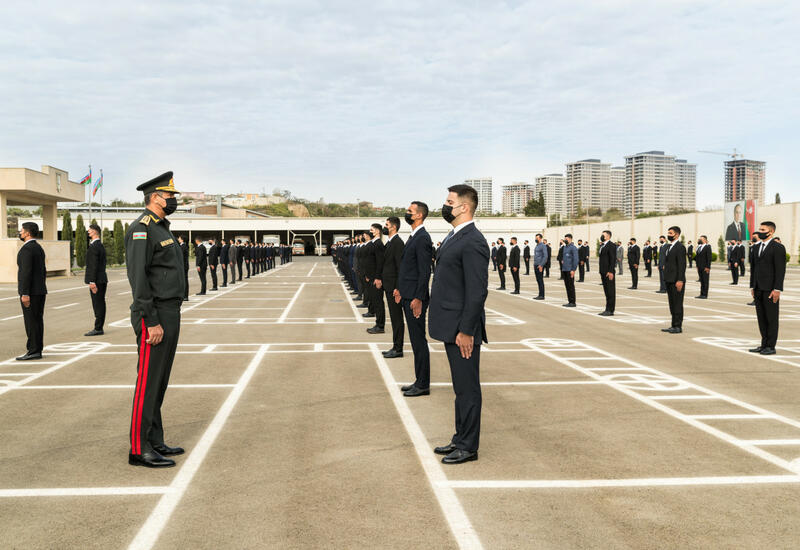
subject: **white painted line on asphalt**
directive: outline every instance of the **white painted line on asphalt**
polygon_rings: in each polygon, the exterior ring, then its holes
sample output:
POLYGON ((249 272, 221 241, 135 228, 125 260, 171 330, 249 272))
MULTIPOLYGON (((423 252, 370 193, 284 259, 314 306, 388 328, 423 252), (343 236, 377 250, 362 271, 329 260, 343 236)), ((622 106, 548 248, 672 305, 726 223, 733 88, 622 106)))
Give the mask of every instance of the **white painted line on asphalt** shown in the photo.
POLYGON ((784 445, 789 446, 800 445, 800 439, 763 439, 759 440, 740 440, 745 444, 753 445, 758 446, 782 446, 784 445))
MULTIPOLYGON (((63 289, 53 290, 49 290, 47 294, 52 294, 71 291, 76 290, 87 290, 88 286, 84 284, 84 285, 76 287, 71 287, 63 289)), ((1 298, 0 297, 0 301, 13 300, 19 300, 19 295, 1 298)), ((122 279, 115 280, 113 281, 109 281, 109 283, 115 283, 124 281, 127 282, 127 277, 122 279)))
POLYGON ((344 283, 345 282, 340 281, 340 284, 343 291, 348 302, 349 303, 355 319, 355 322, 361 323, 365 323, 367 321, 358 310, 354 301, 353 300, 351 295, 344 283))
POLYGON ((276 323, 284 323, 290 311, 303 289, 305 285, 303 282, 300 286, 278 319, 276 323))
POLYGON ((1 319, 0 320, 4 321, 21 318, 24 316, 21 314, 13 316, 12 316, 1 319))
POLYGON ((64 305, 63 305, 52 308, 52 309, 57 310, 66 308, 78 305, 78 303, 72 303, 64 305))
POLYGON ((447 479, 442 467, 409 407, 408 402, 404 400, 397 388, 397 384, 386 361, 380 352, 378 345, 373 343, 370 347, 375 361, 394 405, 417 453, 421 464, 456 541, 462 550, 483 548, 478 536, 453 489, 446 485, 447 479))
MULTIPOLYGON (((593 380, 589 380, 587 381, 536 381, 514 382, 481 382, 481 387, 490 386, 549 386, 572 385, 601 385, 606 383, 593 380)), ((452 383, 439 382, 435 383, 430 383, 431 386, 444 387, 451 387, 452 383)), ((410 385, 413 382, 397 382, 398 386, 410 385)), ((482 353, 485 350, 481 349, 482 353)))
POLYGON ((174 511, 201 465, 203 461, 244 391, 249 384, 270 345, 265 344, 260 347, 244 372, 241 376, 210 424, 176 475, 169 487, 173 490, 163 495, 129 546, 129 550, 148 550, 155 545, 161 532, 170 519, 174 511))
POLYGON ((754 414, 707 414, 705 415, 687 415, 688 418, 703 420, 748 420, 769 419, 774 418, 770 415, 754 414))
POLYGON ((311 268, 306 277, 310 277, 312 274, 317 265, 317 263, 314 263, 311 268))
POLYGON ((445 482, 445 486, 455 489, 515 489, 530 488, 534 489, 571 488, 597 488, 679 486, 728 485, 800 483, 800 475, 771 475, 769 476, 732 476, 710 477, 656 478, 624 479, 555 480, 454 480, 445 482))
POLYGON ((85 496, 118 496, 168 494, 175 490, 170 487, 161 487, 155 486, 151 487, 135 486, 130 487, 105 487, 83 488, 44 488, 22 489, 0 489, 0 498, 35 497, 85 496))

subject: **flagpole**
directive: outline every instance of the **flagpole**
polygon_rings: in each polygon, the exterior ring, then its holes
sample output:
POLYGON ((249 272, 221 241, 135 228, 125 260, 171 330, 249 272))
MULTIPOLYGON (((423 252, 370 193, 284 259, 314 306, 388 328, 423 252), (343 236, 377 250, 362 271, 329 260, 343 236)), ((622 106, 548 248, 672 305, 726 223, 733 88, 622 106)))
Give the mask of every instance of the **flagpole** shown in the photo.
POLYGON ((101 224, 100 222, 101 231, 101 233, 104 226, 103 225, 103 175, 103 171, 101 168, 100 173, 101 171, 100 181, 101 185, 100 189, 101 193, 100 202, 100 208, 101 224))
POLYGON ((92 184, 91 177, 91 165, 89 165, 89 185, 88 185, 90 193, 89 194, 89 218, 87 226, 87 228, 90 223, 91 225, 92 215, 92 192, 91 188, 92 184))

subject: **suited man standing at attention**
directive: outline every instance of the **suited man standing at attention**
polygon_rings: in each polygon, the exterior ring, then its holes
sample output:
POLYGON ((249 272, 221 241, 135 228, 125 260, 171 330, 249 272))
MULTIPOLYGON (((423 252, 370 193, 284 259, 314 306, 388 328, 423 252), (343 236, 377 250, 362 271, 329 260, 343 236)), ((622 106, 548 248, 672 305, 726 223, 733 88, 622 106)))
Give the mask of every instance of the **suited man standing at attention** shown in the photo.
POLYGON ((550 278, 550 272, 552 256, 552 247, 545 238, 543 241, 546 247, 547 253, 547 258, 544 267, 544 278, 550 278))
POLYGON ((667 242, 666 238, 663 234, 659 239, 660 243, 660 247, 657 252, 658 258, 658 267, 660 282, 660 287, 657 293, 667 293, 666 284, 665 285, 663 270, 665 258, 665 250, 670 247, 667 242))
POLYGON ((216 269, 219 262, 219 256, 220 250, 214 237, 209 238, 211 245, 208 251, 208 266, 210 270, 212 285, 211 291, 218 291, 218 281, 216 269))
POLYGON ((739 255, 739 249, 735 241, 731 241, 727 251, 728 253, 728 257, 729 269, 731 273, 732 277, 732 281, 729 285, 738 285, 739 273, 739 264, 740 260, 739 255))
POLYGON ((496 290, 505 290, 505 274, 507 266, 507 251, 504 242, 504 238, 498 238, 497 261, 498 274, 500 279, 501 285, 496 290))
POLYGON ((370 229, 372 239, 365 249, 366 259, 366 265, 365 272, 371 299, 372 312, 376 319, 376 324, 372 327, 365 330, 370 334, 380 334, 385 332, 385 310, 383 298, 382 281, 381 279, 383 270, 384 252, 384 245, 382 241, 383 227, 377 223, 373 223, 370 229))
POLYGON ((669 243, 662 249, 664 264, 663 273, 667 290, 669 307, 672 319, 671 327, 662 329, 663 332, 678 334, 682 332, 682 324, 684 313, 683 302, 685 289, 686 255, 686 249, 679 239, 681 231, 677 225, 669 228, 667 236, 669 243))
POLYGON ((93 310, 95 317, 94 328, 83 336, 90 336, 103 335, 106 312, 106 303, 105 299, 108 281, 106 270, 106 250, 100 239, 101 231, 99 225, 91 224, 88 231, 90 242, 86 254, 86 267, 84 281, 89 287, 93 310))
POLYGON ((493 271, 497 271, 497 247, 495 242, 491 242, 491 258, 493 266, 493 271))
POLYGON ((488 290, 489 249, 485 238, 474 224, 473 217, 478 205, 478 195, 474 188, 462 184, 451 186, 445 203, 442 208, 442 217, 454 227, 444 240, 437 253, 437 261, 431 291, 429 328, 431 337, 443 342, 450 367, 453 390, 455 394, 455 433, 448 444, 434 449, 435 453, 445 455, 442 462, 446 464, 457 464, 478 459, 482 398, 479 373, 481 343, 488 343, 486 332, 485 306, 488 290))
POLYGON ((632 286, 628 289, 637 289, 638 285, 638 271, 641 254, 640 249, 636 242, 636 238, 630 238, 627 257, 632 280, 632 286))
POLYGON ((236 270, 238 262, 238 248, 235 243, 234 239, 229 239, 229 257, 231 273, 231 283, 232 285, 236 283, 236 270))
POLYGON ((575 272, 578 267, 578 250, 572 242, 572 234, 567 234, 563 240, 563 244, 560 249, 560 253, 562 257, 560 262, 561 266, 561 277, 564 281, 568 302, 562 305, 565 307, 576 307, 575 282, 575 272))
POLYGON ((526 268, 525 275, 529 275, 530 267, 531 252, 528 239, 524 241, 523 255, 523 259, 526 268))
POLYGON ((647 273, 646 277, 652 277, 652 263, 653 253, 650 241, 647 240, 643 248, 642 255, 647 273))
POLYGON ((196 267, 201 285, 200 291, 195 295, 206 295, 206 286, 207 282, 206 275, 208 266, 207 255, 208 257, 207 250, 202 241, 202 237, 196 235, 195 240, 195 247, 196 267))
POLYGON ((580 238, 577 242, 578 255, 579 261, 579 278, 578 282, 584 282, 585 274, 585 261, 588 257, 588 247, 583 247, 583 242, 580 238))
POLYGON ((19 361, 30 360, 37 360, 42 358, 44 325, 43 316, 47 290, 45 281, 46 277, 45 254, 42 248, 36 240, 39 229, 35 222, 24 222, 18 238, 24 242, 17 254, 18 276, 18 288, 27 338, 27 352, 15 359, 19 361))
POLYGON ((510 238, 511 249, 508 261, 514 283, 514 290, 510 294, 520 294, 520 250, 515 236, 510 238))
POLYGON ((183 236, 180 235, 177 237, 183 257, 184 280, 185 284, 185 291, 183 301, 188 301, 188 294, 189 284, 188 280, 189 260, 189 246, 183 236))
POLYGON ((405 326, 403 316, 402 306, 394 298, 394 293, 397 289, 400 263, 403 254, 404 244, 398 233, 400 225, 400 219, 394 216, 387 218, 384 227, 385 233, 389 235, 384 248, 382 276, 380 280, 381 286, 385 293, 392 329, 393 345, 392 350, 397 350, 401 355, 403 350, 405 326))
POLYGON ((220 249, 220 269, 222 274, 223 280, 222 287, 227 287, 228 270, 229 258, 229 244, 223 238, 222 245, 220 249))
POLYGON ((691 268, 693 267, 693 256, 694 248, 692 242, 693 241, 688 241, 687 251, 687 255, 688 267, 691 268))
POLYGON ((737 246, 739 250, 739 262, 740 276, 744 277, 745 273, 745 267, 746 251, 743 243, 740 239, 737 243, 737 246))
POLYGON ((544 242, 542 234, 536 234, 535 239, 536 244, 534 250, 534 254, 533 258, 534 262, 534 273, 536 278, 538 289, 538 295, 532 299, 536 300, 544 300, 545 296, 544 275, 545 266, 547 262, 548 255, 547 246, 544 242))
MULTIPOLYGON (((393 295, 393 300, 402 305, 414 358, 415 380, 413 384, 402 386, 401 390, 407 398, 430 394, 430 353, 426 336, 426 316, 430 302, 429 285, 432 263, 433 247, 431 239, 423 224, 429 212, 428 204, 418 201, 413 201, 406 210, 404 219, 411 227, 411 233, 403 250, 398 273, 398 286, 393 295)), ((403 357, 402 348, 383 353, 386 358, 403 357)))
POLYGON ((615 268, 617 261, 617 247, 615 243, 611 241, 612 234, 610 230, 604 230, 600 237, 602 243, 600 249, 598 262, 606 303, 604 311, 598 314, 602 316, 613 316, 615 309, 615 300, 616 296, 615 281, 615 268))
POLYGON ((563 238, 559 242, 559 249, 557 253, 557 260, 559 264, 559 280, 563 280, 563 259, 565 242, 563 238))
POLYGON ((590 249, 588 241, 588 240, 583 243, 585 262, 585 271, 588 272, 590 271, 590 249))
POLYGON ((695 253, 696 265, 701 288, 700 293, 696 298, 699 299, 707 299, 709 288, 710 270, 712 258, 711 253, 711 249, 708 243, 708 238, 703 234, 698 240, 697 248, 695 253))
POLYGON ((748 351, 764 355, 774 355, 778 337, 779 323, 779 305, 780 295, 783 290, 786 266, 786 253, 785 248, 774 236, 776 225, 769 221, 765 221, 760 224, 757 234, 760 242, 752 247, 750 256, 755 256, 750 273, 750 291, 755 303, 758 324, 761 337, 761 345, 748 351))
POLYGON ((619 273, 621 276, 623 272, 623 249, 620 241, 616 241, 616 257, 619 273))

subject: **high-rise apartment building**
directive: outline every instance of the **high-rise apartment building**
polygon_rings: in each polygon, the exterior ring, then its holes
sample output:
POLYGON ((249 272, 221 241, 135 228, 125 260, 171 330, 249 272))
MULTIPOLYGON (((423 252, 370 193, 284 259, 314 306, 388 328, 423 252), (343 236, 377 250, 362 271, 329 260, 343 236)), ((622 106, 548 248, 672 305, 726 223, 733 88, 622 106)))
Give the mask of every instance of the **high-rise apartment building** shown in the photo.
POLYGON ((567 185, 565 175, 553 173, 542 176, 536 177, 535 182, 534 196, 538 199, 540 193, 544 197, 545 211, 547 216, 558 215, 559 219, 568 217, 567 194, 567 185))
POLYGON ((483 213, 490 214, 493 212, 492 205, 492 178, 479 178, 475 179, 466 179, 463 183, 476 189, 478 196, 478 204, 477 213, 483 213))
POLYGON ((631 217, 647 212, 666 212, 672 208, 682 208, 695 209, 696 165, 677 158, 673 155, 667 155, 662 151, 648 151, 625 157, 625 187, 624 210, 626 216, 631 217))
POLYGON ((624 212, 625 204, 625 176, 626 170, 624 166, 615 166, 610 169, 609 203, 608 209, 617 209, 621 212, 624 212))
POLYGON ((763 205, 765 197, 765 162, 745 159, 735 159, 725 162, 725 201, 756 200, 758 205, 763 205))
POLYGON ((567 210, 570 216, 576 216, 580 207, 584 210, 592 208, 598 208, 603 211, 609 209, 610 199, 610 187, 611 165, 607 163, 603 163, 598 159, 586 159, 566 164, 567 210))
POLYGON ((502 186, 502 212, 507 215, 522 214, 527 203, 535 197, 534 191, 535 185, 524 182, 514 182, 513 184, 502 186))

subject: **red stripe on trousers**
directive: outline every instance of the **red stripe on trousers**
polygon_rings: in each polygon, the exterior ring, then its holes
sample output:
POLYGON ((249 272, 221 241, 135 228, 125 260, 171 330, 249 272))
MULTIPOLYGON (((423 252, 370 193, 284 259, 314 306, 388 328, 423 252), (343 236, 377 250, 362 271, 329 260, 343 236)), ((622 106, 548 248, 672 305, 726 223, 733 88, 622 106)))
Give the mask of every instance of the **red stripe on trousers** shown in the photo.
POLYGON ((137 389, 134 407, 132 424, 133 424, 132 454, 141 454, 141 426, 144 396, 146 391, 149 362, 149 357, 150 345, 146 343, 148 336, 147 327, 142 319, 142 339, 140 353, 139 377, 137 383, 137 389))
POLYGON ((142 320, 142 331, 140 334, 139 357, 139 361, 137 373, 137 380, 132 410, 131 427, 131 431, 130 435, 131 439, 131 454, 138 454, 136 445, 138 438, 136 428, 136 412, 138 408, 138 405, 142 380, 142 367, 144 356, 145 335, 144 324, 142 320))

